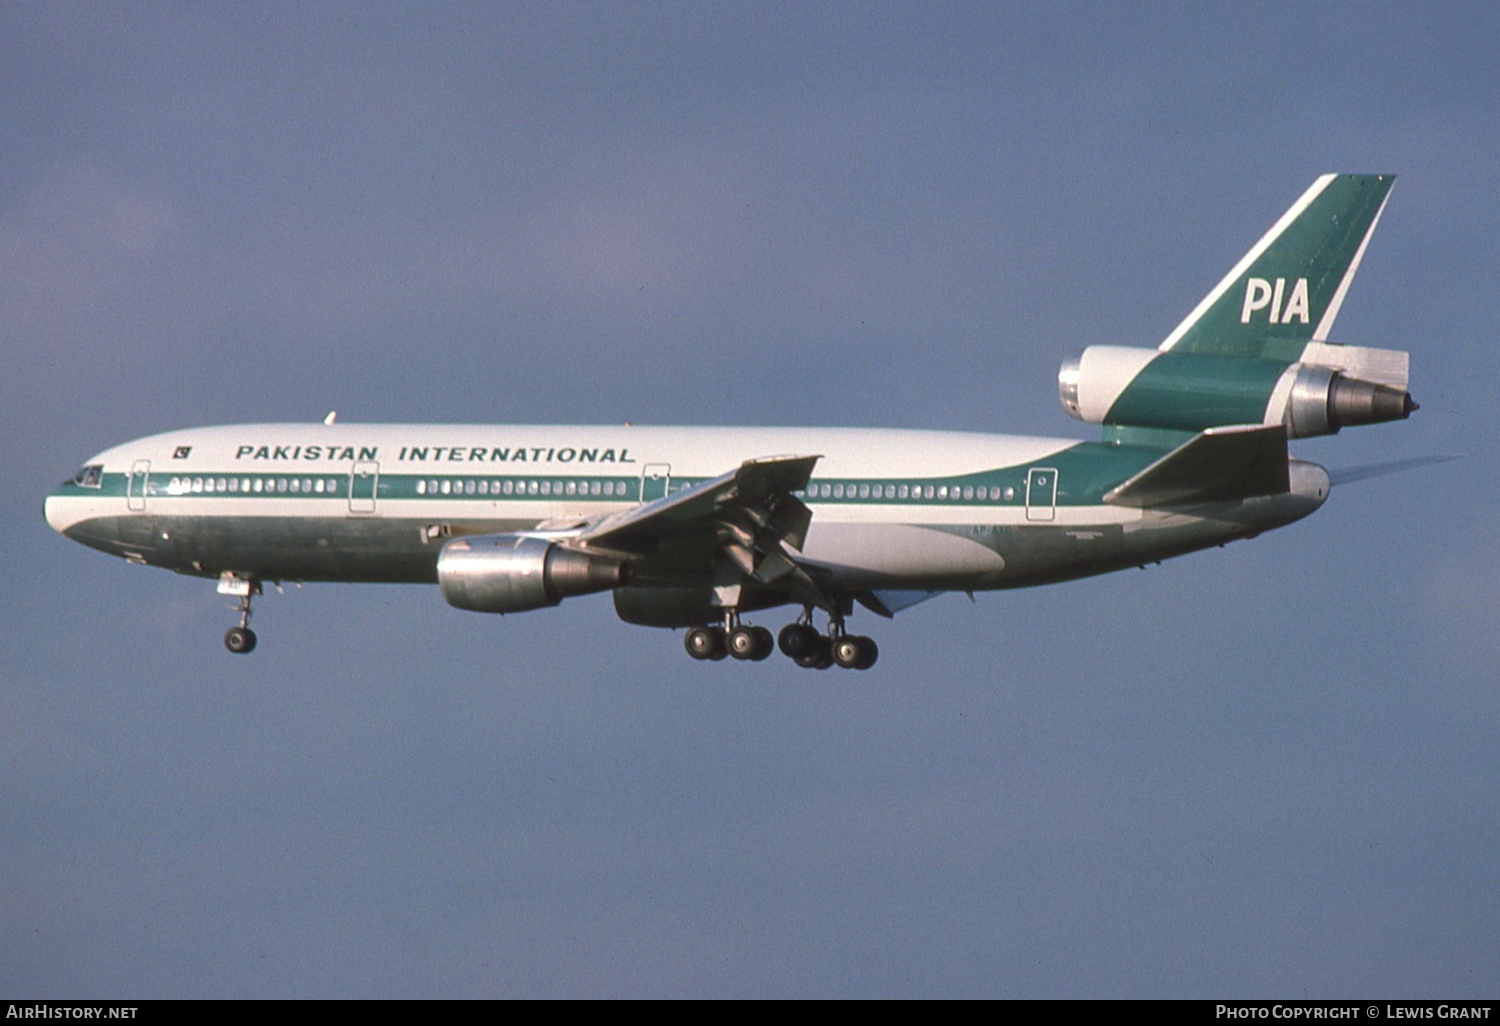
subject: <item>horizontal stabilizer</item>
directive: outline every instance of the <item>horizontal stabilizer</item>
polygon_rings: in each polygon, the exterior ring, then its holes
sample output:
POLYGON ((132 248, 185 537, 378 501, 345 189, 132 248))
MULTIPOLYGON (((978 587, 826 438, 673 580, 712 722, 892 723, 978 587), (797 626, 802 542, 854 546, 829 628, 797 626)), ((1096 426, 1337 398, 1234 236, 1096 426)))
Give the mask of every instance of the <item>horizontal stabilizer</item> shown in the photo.
POLYGON ((1286 427, 1279 425, 1247 425, 1210 428, 1174 450, 1103 496, 1106 503, 1137 508, 1233 500, 1286 493, 1290 490, 1286 427))

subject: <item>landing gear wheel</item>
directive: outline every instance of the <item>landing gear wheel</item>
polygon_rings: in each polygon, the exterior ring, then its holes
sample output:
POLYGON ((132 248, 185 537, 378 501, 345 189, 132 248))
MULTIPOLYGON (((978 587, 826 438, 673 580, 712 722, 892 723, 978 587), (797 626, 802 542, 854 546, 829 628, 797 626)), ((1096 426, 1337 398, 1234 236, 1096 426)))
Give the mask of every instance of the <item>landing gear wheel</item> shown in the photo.
POLYGON ((775 639, 769 629, 762 626, 756 626, 750 629, 755 633, 757 644, 756 653, 751 657, 757 661, 761 661, 769 657, 775 649, 776 645, 775 639))
POLYGON ((684 647, 691 657, 698 660, 721 660, 728 654, 725 644, 725 635, 721 627, 698 627, 689 630, 684 639, 684 647))
POLYGON ((225 646, 231 653, 240 654, 247 654, 255 648, 258 640, 256 634, 247 627, 235 627, 228 630, 224 637, 225 646))
POLYGON ((833 658, 841 667, 862 670, 871 667, 878 657, 878 648, 872 639, 863 636, 843 635, 834 640, 832 647, 833 658))
POLYGON ((726 646, 729 654, 738 660, 749 660, 758 658, 760 646, 760 639, 754 628, 748 625, 741 625, 730 631, 726 637, 726 646))
POLYGON ((786 626, 781 630, 778 640, 779 647, 784 654, 795 660, 815 652, 823 638, 811 625, 802 623, 793 623, 786 626))
POLYGON ((812 651, 794 658, 794 662, 805 668, 820 669, 829 669, 834 663, 834 657, 830 640, 818 635, 816 644, 812 651))

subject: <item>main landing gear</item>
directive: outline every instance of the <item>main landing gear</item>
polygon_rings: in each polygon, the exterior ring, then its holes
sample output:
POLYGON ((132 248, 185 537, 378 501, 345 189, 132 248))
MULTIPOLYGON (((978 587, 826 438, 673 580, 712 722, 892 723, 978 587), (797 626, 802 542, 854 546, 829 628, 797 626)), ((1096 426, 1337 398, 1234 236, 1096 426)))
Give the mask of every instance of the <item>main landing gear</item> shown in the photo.
POLYGON ((724 626, 707 626, 690 629, 684 639, 685 649, 693 659, 719 661, 728 656, 741 660, 761 661, 770 656, 775 646, 773 636, 767 628, 740 623, 737 611, 726 609, 724 626))
POLYGON ((224 643, 229 652, 236 654, 247 654, 256 648, 257 636, 248 626, 251 613, 251 600, 254 595, 263 593, 259 580, 236 577, 232 574, 226 573, 220 577, 219 592, 240 596, 236 609, 240 614, 239 625, 228 630, 224 637, 224 643))
POLYGON ((696 660, 721 660, 729 655, 742 660, 765 660, 776 646, 798 665, 806 668, 825 669, 837 665, 845 668, 863 670, 872 667, 878 658, 878 647, 872 638, 845 633, 842 615, 831 617, 827 635, 821 634, 812 626, 810 609, 797 621, 783 628, 773 647, 771 632, 767 628, 741 624, 735 611, 725 610, 725 625, 696 627, 688 631, 683 643, 689 655, 696 660))

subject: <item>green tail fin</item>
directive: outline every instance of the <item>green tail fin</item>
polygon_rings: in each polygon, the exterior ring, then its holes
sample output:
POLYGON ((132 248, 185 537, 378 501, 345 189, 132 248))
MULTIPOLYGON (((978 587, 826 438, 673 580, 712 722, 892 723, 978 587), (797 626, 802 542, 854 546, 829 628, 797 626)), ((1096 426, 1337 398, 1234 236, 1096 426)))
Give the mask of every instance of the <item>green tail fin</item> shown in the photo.
POLYGON ((1329 175, 1321 176, 1162 343, 1160 350, 1297 361, 1309 341, 1325 342, 1395 180, 1393 175, 1329 175))

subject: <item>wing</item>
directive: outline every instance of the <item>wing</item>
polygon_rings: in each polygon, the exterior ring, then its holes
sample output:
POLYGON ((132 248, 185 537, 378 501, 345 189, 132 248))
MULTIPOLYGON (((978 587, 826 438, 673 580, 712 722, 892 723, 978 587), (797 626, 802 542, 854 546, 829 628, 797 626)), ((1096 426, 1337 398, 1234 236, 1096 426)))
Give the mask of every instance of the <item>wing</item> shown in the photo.
MULTIPOLYGON (((748 460, 733 471, 636 508, 611 515, 574 536, 570 543, 585 549, 615 552, 627 558, 647 556, 680 546, 709 557, 713 565, 699 568, 711 571, 715 589, 736 589, 746 579, 787 589, 803 601, 827 608, 828 598, 785 550, 801 551, 811 519, 811 510, 793 493, 805 489, 819 456, 781 456, 748 460)), ((737 602, 737 593, 724 592, 722 597, 737 602)))

